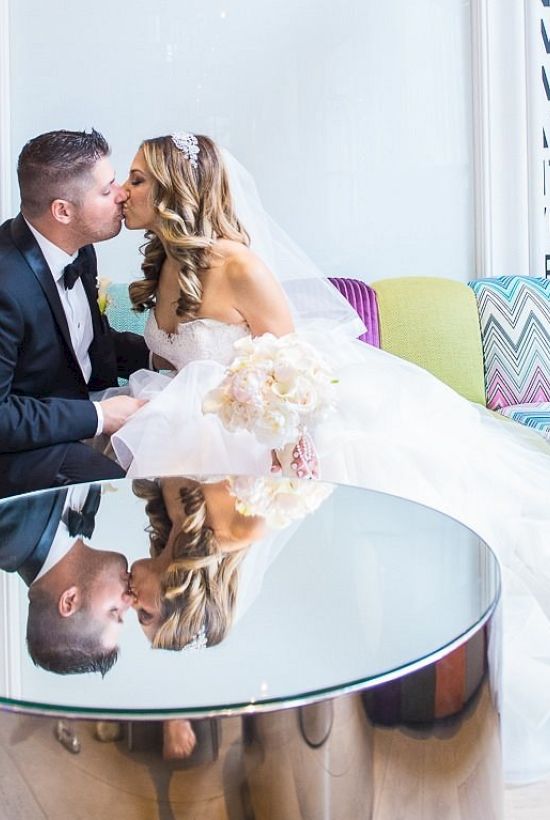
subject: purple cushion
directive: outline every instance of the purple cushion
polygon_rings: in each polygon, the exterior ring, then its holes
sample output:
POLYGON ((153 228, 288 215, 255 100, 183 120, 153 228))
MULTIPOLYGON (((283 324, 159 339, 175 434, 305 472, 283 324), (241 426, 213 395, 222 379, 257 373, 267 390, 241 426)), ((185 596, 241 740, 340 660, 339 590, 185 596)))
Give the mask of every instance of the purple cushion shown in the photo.
POLYGON ((380 339, 377 300, 375 291, 364 282, 359 280, 337 277, 332 277, 328 279, 347 300, 357 312, 367 328, 366 332, 359 337, 359 339, 375 347, 380 347, 380 339))

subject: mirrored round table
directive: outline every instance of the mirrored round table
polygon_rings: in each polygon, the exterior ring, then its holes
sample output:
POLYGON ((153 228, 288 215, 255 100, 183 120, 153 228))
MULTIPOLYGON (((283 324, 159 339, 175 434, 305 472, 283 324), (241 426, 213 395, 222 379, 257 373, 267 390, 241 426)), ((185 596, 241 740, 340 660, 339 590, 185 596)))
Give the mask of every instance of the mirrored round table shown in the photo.
MULTIPOLYGON (((443 743, 451 780, 456 775, 456 789, 473 782, 480 817, 500 816, 501 782, 498 712, 499 611, 500 579, 497 561, 485 542, 458 522, 418 504, 364 489, 282 479, 193 477, 137 482, 128 479, 32 494, 0 502, 0 588, 4 613, 0 702, 3 709, 45 716, 119 722, 117 743, 130 750, 123 771, 133 755, 159 755, 157 729, 171 719, 190 719, 197 744, 185 764, 186 800, 204 805, 204 770, 217 771, 220 806, 204 815, 191 808, 177 817, 278 818, 371 818, 377 786, 373 776, 373 724, 414 737, 409 753, 414 759, 432 744, 439 766, 443 743)), ((392 788, 392 811, 398 817, 408 798, 392 788)), ((111 766, 112 785, 128 791, 123 772, 111 766)), ((75 721, 64 728, 76 745, 79 724, 75 721)), ((101 743, 88 762, 92 769, 101 743)), ((81 751, 79 767, 89 765, 81 751)))

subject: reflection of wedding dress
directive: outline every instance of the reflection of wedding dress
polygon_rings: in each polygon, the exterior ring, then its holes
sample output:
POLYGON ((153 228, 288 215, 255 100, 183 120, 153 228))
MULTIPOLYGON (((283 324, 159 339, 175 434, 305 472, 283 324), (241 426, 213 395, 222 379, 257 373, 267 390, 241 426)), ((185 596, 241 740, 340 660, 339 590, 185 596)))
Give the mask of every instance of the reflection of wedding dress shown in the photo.
MULTIPOLYGON (((418 501, 450 515, 477 531, 497 553, 502 563, 506 590, 504 613, 504 730, 507 773, 510 779, 533 779, 550 771, 550 447, 541 437, 515 424, 494 418, 487 410, 468 403, 426 371, 364 343, 330 337, 314 324, 303 332, 333 363, 337 376, 337 411, 315 431, 323 479, 366 486, 418 501)), ((225 367, 233 357, 232 343, 247 333, 246 325, 228 325, 213 319, 201 319, 180 325, 177 334, 169 335, 158 328, 151 310, 145 335, 152 350, 175 364, 179 371, 173 378, 142 372, 133 379, 132 389, 136 394, 156 396, 112 438, 115 451, 132 476, 175 473, 242 472, 265 475, 270 465, 269 453, 247 433, 232 434, 225 431, 214 415, 203 416, 200 405, 206 392, 221 381, 225 367)))

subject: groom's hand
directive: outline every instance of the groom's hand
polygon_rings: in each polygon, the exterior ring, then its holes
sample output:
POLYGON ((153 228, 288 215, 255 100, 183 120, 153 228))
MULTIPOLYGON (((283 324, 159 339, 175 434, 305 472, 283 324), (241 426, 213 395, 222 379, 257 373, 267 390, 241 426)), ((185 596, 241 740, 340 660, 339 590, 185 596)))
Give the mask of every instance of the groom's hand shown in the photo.
POLYGON ((110 435, 118 431, 127 420, 148 401, 144 399, 139 399, 128 396, 117 396, 100 402, 101 407, 103 414, 103 433, 110 435))

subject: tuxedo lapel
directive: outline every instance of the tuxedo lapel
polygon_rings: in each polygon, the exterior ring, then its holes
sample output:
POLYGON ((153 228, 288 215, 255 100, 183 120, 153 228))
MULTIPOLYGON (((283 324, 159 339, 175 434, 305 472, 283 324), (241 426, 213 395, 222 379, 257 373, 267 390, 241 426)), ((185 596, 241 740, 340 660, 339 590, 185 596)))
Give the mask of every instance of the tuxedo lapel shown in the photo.
POLYGON ((86 255, 84 272, 81 278, 90 309, 93 333, 93 339, 88 351, 92 368, 92 382, 95 382, 98 373, 102 371, 110 356, 108 347, 109 341, 106 337, 106 329, 97 303, 97 263, 93 246, 87 246, 82 250, 86 255))
POLYGON ((117 384, 117 364, 109 325, 106 317, 101 314, 98 304, 97 277, 97 263, 95 249, 91 244, 81 249, 81 253, 85 254, 84 271, 81 278, 88 301, 92 320, 93 339, 88 351, 92 368, 92 374, 89 385, 89 389, 96 390, 102 390, 117 384))
POLYGON ((89 304, 91 315, 94 334, 94 338, 102 333, 102 329, 97 300, 97 265, 95 257, 95 252, 92 246, 87 246, 80 251, 85 255, 84 262, 84 270, 81 279, 89 304))
POLYGON ((49 515, 39 539, 32 553, 18 569, 18 573, 26 584, 30 586, 36 578, 42 568, 49 553, 58 527, 61 520, 62 513, 67 494, 66 489, 52 493, 53 499, 50 510, 49 515))
MULTIPOLYGON (((71 340, 67 321, 52 274, 39 247, 21 214, 19 214, 11 222, 11 232, 13 241, 19 250, 38 281, 47 299, 54 317, 69 351, 78 365, 71 340)), ((77 371, 80 372, 80 366, 77 371)))
POLYGON ((7 499, 0 504, 0 568, 9 572, 17 570, 28 585, 34 580, 42 567, 51 547, 60 520, 67 495, 67 489, 52 491, 7 499))

